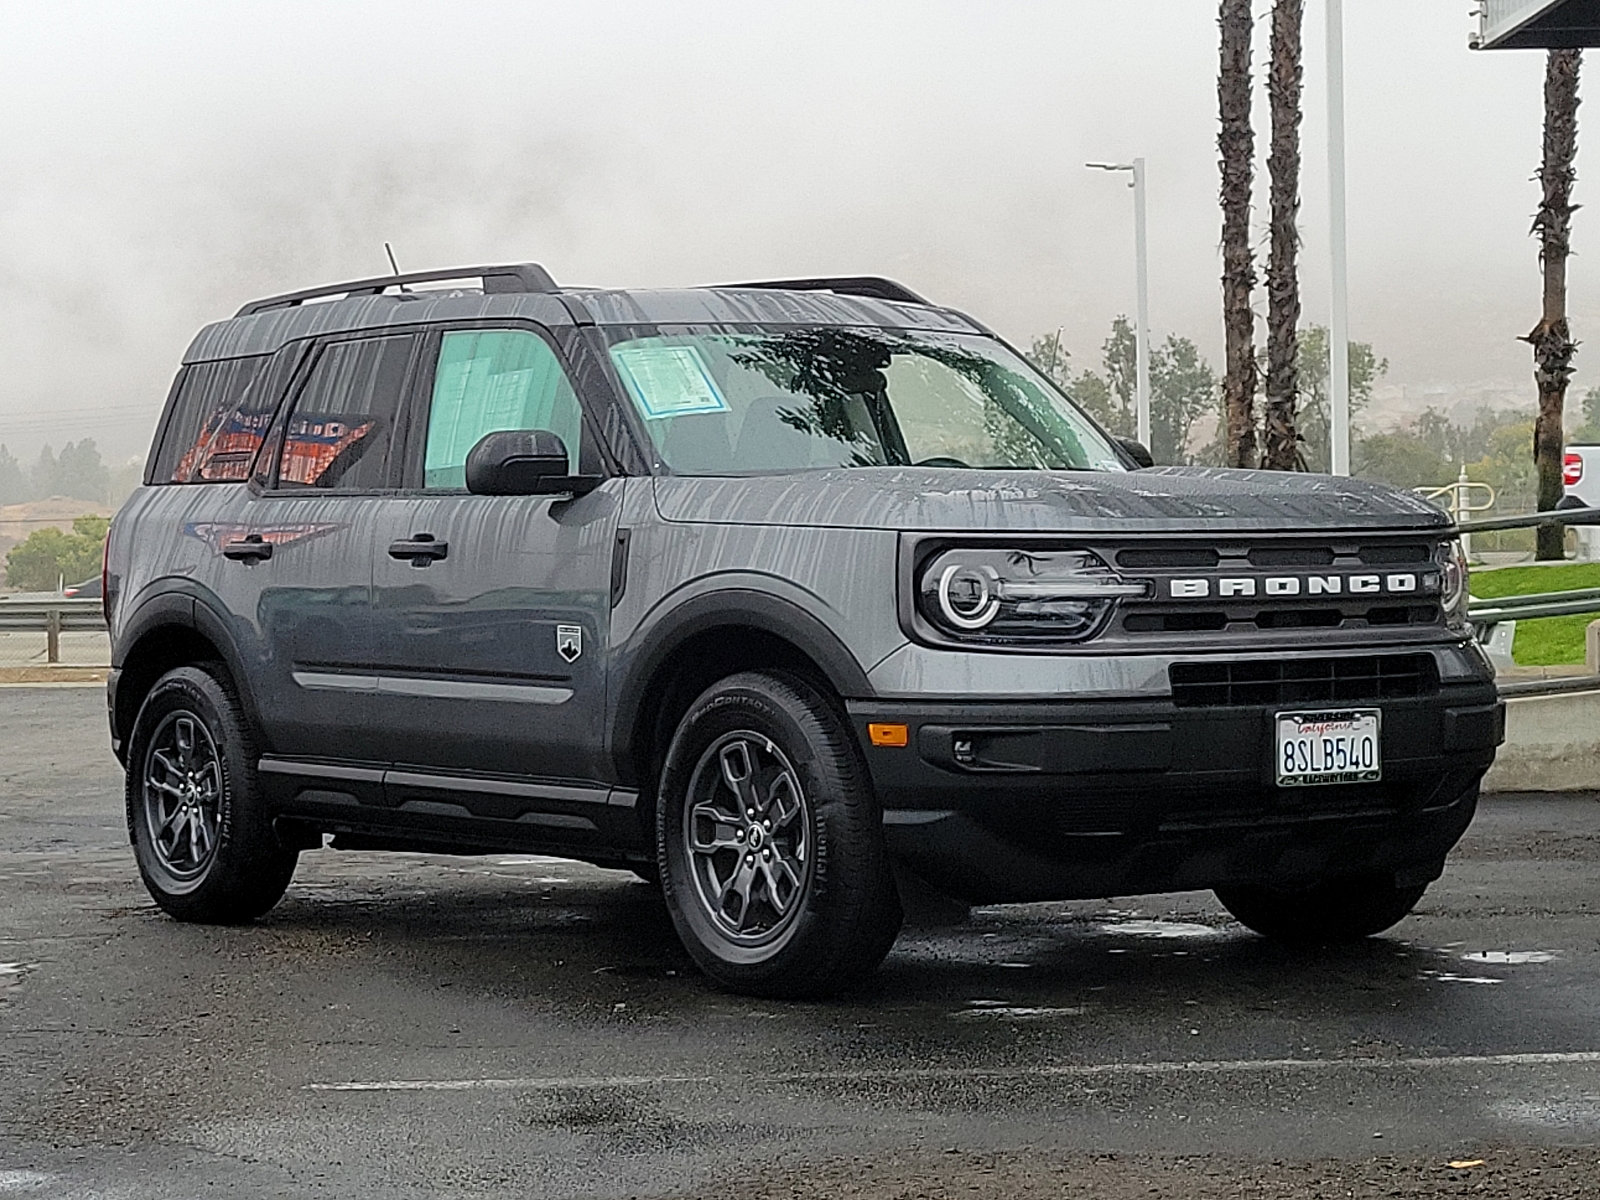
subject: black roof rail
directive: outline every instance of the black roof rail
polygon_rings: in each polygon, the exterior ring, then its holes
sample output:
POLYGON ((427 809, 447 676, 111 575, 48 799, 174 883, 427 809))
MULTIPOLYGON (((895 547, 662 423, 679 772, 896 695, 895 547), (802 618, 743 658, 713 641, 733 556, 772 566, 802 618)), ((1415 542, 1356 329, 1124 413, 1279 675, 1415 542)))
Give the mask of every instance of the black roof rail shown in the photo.
POLYGON ((506 265, 470 267, 390 275, 327 285, 252 301, 244 305, 235 315, 241 317, 281 308, 295 307, 308 300, 337 295, 378 295, 388 288, 410 284, 461 279, 480 279, 485 294, 527 293, 552 293, 559 290, 551 275, 539 264, 525 263, 506 265))
POLYGON ((733 284, 713 285, 713 290, 734 289, 760 289, 806 291, 828 291, 841 294, 929 306, 931 302, 897 282, 885 278, 872 276, 846 277, 759 281, 733 284))

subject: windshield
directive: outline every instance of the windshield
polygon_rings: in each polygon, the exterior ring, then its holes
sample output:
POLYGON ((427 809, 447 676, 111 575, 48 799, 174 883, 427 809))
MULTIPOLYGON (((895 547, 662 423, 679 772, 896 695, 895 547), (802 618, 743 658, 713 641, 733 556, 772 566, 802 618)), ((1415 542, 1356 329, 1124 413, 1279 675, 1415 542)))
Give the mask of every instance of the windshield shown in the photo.
POLYGON ((610 356, 661 460, 676 473, 701 475, 887 465, 914 465, 998 469, 1125 469, 1106 437, 1020 357, 990 337, 870 328, 652 327, 649 331, 613 330, 610 356))

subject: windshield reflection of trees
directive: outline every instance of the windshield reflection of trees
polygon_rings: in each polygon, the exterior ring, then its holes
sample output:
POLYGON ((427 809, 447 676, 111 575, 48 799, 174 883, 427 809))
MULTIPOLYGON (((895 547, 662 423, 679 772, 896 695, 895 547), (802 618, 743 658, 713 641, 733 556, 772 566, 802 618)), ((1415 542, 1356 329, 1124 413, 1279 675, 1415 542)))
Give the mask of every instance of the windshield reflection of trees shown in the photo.
POLYGON ((877 330, 797 329, 775 334, 735 337, 729 361, 756 371, 794 398, 808 397, 810 402, 777 410, 778 419, 795 430, 852 447, 848 466, 907 465, 912 461, 888 394, 887 368, 895 355, 908 355, 939 364, 973 384, 984 398, 984 427, 996 465, 1064 469, 1088 467, 1090 459, 1077 435, 1043 395, 1001 364, 972 351, 877 330), (865 407, 873 428, 862 429, 851 415, 857 402, 865 407))

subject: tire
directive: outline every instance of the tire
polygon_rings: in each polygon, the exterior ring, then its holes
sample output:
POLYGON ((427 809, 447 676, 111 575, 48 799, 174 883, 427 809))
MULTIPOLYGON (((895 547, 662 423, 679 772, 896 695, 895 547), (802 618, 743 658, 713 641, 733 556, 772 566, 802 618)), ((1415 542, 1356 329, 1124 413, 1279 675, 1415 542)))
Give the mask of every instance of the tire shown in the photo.
POLYGON ((269 911, 284 894, 296 866, 298 852, 284 847, 275 836, 257 783, 255 743, 233 687, 215 667, 186 665, 163 674, 144 700, 130 737, 125 796, 129 831, 142 881, 159 907, 178 920, 227 925, 252 921, 269 911))
POLYGON ((702 971, 725 989, 776 998, 812 998, 836 994, 862 982, 882 962, 903 920, 884 844, 881 813, 858 750, 841 716, 811 684, 794 675, 750 671, 723 679, 695 700, 678 725, 666 757, 656 814, 656 842, 664 896, 679 937, 702 971))
POLYGON ((1217 898, 1239 922, 1262 936, 1288 944, 1311 945, 1353 942, 1384 932, 1409 915, 1426 891, 1426 885, 1395 887, 1391 878, 1367 876, 1331 880, 1303 890, 1284 890, 1244 885, 1215 889, 1217 898))

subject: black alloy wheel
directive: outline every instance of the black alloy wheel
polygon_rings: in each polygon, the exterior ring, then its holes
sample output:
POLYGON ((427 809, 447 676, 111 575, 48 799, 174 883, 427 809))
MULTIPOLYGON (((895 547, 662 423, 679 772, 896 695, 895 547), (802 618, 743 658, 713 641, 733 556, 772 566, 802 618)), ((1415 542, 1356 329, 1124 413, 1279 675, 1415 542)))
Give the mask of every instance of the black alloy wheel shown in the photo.
POLYGON ((214 740, 200 717, 184 707, 167 712, 150 736, 144 753, 141 809, 145 824, 144 834, 161 869, 176 882, 185 883, 201 878, 214 859, 221 830, 222 778, 219 756, 214 740))
POLYGON ((812 682, 783 672, 744 672, 717 682, 696 699, 680 721, 668 752, 659 790, 656 817, 658 859, 664 893, 675 926, 691 956, 709 977, 733 991, 794 999, 835 994, 859 983, 875 969, 894 941, 903 919, 884 844, 881 815, 860 752, 837 706, 812 682))
POLYGON ((163 675, 147 694, 131 731, 125 790, 127 824, 142 879, 156 904, 177 919, 206 923, 241 923, 260 917, 279 901, 293 876, 298 854, 277 839, 257 781, 255 742, 232 684, 215 663, 179 667, 163 675))

